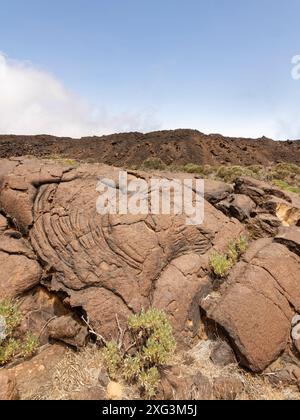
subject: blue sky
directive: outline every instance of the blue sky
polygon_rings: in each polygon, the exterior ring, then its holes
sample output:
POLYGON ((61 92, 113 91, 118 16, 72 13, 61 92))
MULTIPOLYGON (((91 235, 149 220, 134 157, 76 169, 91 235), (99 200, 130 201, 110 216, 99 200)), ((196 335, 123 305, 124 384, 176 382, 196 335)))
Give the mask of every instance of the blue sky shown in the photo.
POLYGON ((300 4, 299 0, 109 0, 11 0, 1 1, 0 50, 2 54, 2 80, 0 77, 0 130, 21 133, 46 131, 50 133, 64 134, 68 129, 73 135, 94 134, 131 129, 144 130, 176 128, 195 128, 205 132, 219 132, 223 134, 254 137, 262 135, 279 138, 300 138, 300 82, 291 79, 292 57, 300 53, 300 4), (69 94, 76 95, 81 106, 73 110, 69 94), (52 92, 52 84, 59 83, 64 93, 57 95, 52 92), (60 108, 61 118, 66 115, 67 126, 57 115, 50 113, 60 108), (35 86, 33 79, 45 75, 44 83, 35 86), (16 68, 28 76, 15 75, 16 68), (71 130, 73 119, 77 130, 71 130), (37 98, 44 95, 42 102, 37 98))

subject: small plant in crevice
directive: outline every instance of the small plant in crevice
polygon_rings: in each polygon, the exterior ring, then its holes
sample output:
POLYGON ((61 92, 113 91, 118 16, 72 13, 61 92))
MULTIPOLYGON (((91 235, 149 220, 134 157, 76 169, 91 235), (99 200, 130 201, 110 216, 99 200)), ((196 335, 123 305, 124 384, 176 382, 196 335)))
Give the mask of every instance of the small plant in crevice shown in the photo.
POLYGON ((20 312, 16 304, 9 300, 0 300, 0 367, 10 362, 16 358, 27 358, 35 354, 38 347, 38 338, 30 332, 27 332, 24 337, 19 337, 17 330, 21 323, 22 317, 20 312))
POLYGON ((223 254, 216 252, 215 252, 211 255, 210 260, 210 265, 213 272, 216 277, 222 279, 226 277, 233 266, 233 262, 232 261, 228 256, 227 254, 223 254))
POLYGON ((235 243, 236 248, 239 257, 246 252, 249 246, 249 239, 247 236, 241 235, 235 243))
POLYGON ((168 361, 170 357, 175 351, 176 345, 171 326, 166 314, 162 311, 155 309, 151 309, 147 311, 143 311, 138 315, 134 315, 129 318, 127 329, 120 334, 122 340, 118 343, 115 341, 106 342, 103 352, 105 364, 109 375, 112 380, 122 379, 131 384, 137 384, 141 389, 144 397, 148 399, 155 397, 160 377, 160 370, 168 361), (124 347, 124 338, 125 334, 127 339, 127 348, 124 347))
POLYGON ((247 237, 242 235, 235 241, 231 241, 228 246, 228 251, 225 253, 214 252, 210 258, 210 266, 214 275, 219 279, 223 279, 227 277, 230 271, 238 261, 241 256, 245 253, 249 245, 249 241, 247 237))

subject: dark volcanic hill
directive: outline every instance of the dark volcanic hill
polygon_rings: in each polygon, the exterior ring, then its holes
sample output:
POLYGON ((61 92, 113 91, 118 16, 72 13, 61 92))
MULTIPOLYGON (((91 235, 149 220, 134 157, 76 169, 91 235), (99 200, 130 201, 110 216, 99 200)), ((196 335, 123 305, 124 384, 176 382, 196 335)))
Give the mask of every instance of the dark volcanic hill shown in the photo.
POLYGON ((230 138, 215 134, 207 135, 194 130, 176 130, 172 131, 162 131, 145 134, 135 132, 131 133, 117 134, 99 137, 87 137, 79 139, 61 138, 46 135, 34 136, 16 136, 4 135, 0 136, 0 158, 28 155, 40 157, 55 155, 76 159, 87 159, 98 162, 102 162, 117 166, 140 164, 149 157, 159 157, 167 164, 175 164, 180 165, 189 163, 218 165, 223 164, 234 164, 247 165, 256 164, 269 165, 280 162, 286 162, 300 164, 300 141, 274 141, 265 137, 258 139, 230 138))

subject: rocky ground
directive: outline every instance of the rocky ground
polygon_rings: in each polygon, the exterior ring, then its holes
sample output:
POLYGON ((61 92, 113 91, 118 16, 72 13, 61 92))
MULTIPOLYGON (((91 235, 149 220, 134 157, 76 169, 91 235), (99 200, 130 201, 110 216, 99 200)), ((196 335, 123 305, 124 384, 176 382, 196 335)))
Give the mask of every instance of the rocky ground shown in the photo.
MULTIPOLYGON (((209 179, 205 183, 205 220, 201 226, 186 226, 184 216, 101 216, 96 211, 95 203, 97 199, 96 184, 100 177, 118 180, 119 169, 102 164, 76 163, 68 161, 20 157, 0 160, 0 299, 16 299, 22 313, 19 335, 30 329, 39 338, 39 349, 34 357, 16 359, 0 369, 0 399, 92 399, 139 398, 137 390, 124 384, 110 382, 104 369, 101 352, 91 341, 91 328, 106 339, 115 338, 119 328, 124 328, 129 316, 152 306, 166 311, 171 322, 177 343, 177 352, 164 371, 158 390, 157 398, 236 399, 300 399, 300 230, 300 195, 282 190, 271 184, 248 177, 239 177, 231 184, 209 179), (227 253, 229 244, 244 235, 250 239, 248 249, 238 258, 227 276, 221 279, 213 275, 210 259, 214 252, 227 253), (90 322, 88 327, 81 317, 90 322)), ((195 177, 191 174, 156 172, 157 177, 180 178, 195 177)), ((153 173, 130 170, 130 179, 148 179, 153 173)), ((294 152, 299 145, 287 143, 282 147, 293 150, 294 162, 300 157, 294 152)))
POLYGON ((139 133, 131 133, 117 134, 100 137, 88 137, 80 139, 60 138, 49 136, 0 136, 0 158, 15 156, 32 155, 37 157, 56 156, 54 155, 64 156, 70 159, 89 160, 116 166, 140 165, 148 158, 158 157, 167 165, 183 165, 191 163, 201 165, 205 164, 212 165, 271 165, 281 162, 300 164, 300 141, 274 141, 264 137, 256 140, 240 138, 230 138, 215 134, 207 135, 195 130, 176 130, 174 131, 162 131, 145 134, 139 133))

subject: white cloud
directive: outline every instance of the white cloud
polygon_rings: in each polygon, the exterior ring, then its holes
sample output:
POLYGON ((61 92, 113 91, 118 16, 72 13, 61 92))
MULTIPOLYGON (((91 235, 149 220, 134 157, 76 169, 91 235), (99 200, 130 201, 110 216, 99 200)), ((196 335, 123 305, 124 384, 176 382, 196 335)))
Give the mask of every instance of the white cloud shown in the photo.
POLYGON ((111 115, 105 108, 97 109, 93 108, 87 101, 66 89, 60 81, 46 72, 34 68, 31 64, 8 59, 5 55, 0 52, 0 134, 51 134, 61 136, 81 137, 87 135, 98 135, 121 131, 147 131, 159 128, 153 112, 149 111, 138 113, 125 112, 118 115, 111 115))
POLYGON ((300 110, 299 106, 295 106, 294 109, 288 112, 284 110, 281 115, 276 119, 275 132, 275 136, 276 138, 296 140, 300 139, 300 122, 299 118, 300 114, 300 110))

